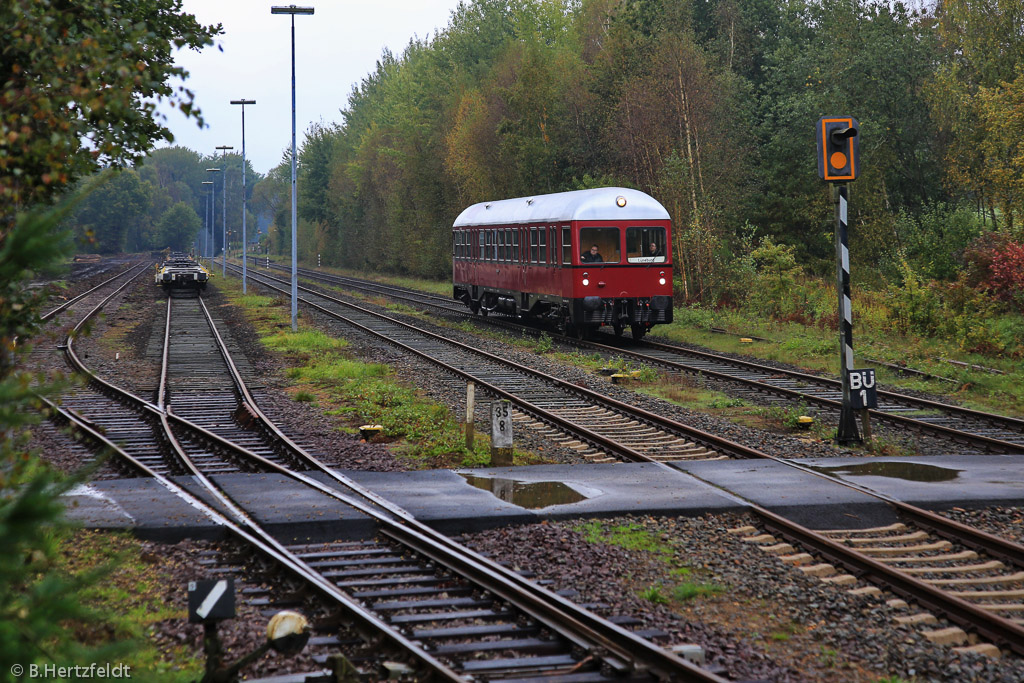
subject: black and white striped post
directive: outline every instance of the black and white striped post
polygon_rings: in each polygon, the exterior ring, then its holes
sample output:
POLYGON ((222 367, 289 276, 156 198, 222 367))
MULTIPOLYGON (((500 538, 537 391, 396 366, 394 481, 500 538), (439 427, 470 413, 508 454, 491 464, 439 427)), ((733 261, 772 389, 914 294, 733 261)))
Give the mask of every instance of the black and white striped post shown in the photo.
POLYGON ((836 441, 841 444, 861 443, 861 438, 858 432, 851 396, 851 374, 854 370, 854 362, 852 338, 852 308, 850 278, 850 260, 848 244, 848 220, 849 182, 855 180, 859 171, 859 123, 853 117, 824 117, 819 120, 817 130, 817 156, 819 177, 835 185, 834 193, 836 226, 837 289, 840 333, 840 374, 842 390, 842 403, 836 441))
POLYGON ((835 199, 836 231, 837 283, 840 336, 840 374, 842 386, 842 404, 836 440, 841 444, 861 442, 851 401, 850 382, 850 370, 854 369, 854 362, 852 332, 852 307, 850 281, 850 264, 848 244, 848 185, 844 183, 836 185, 834 193, 835 199))

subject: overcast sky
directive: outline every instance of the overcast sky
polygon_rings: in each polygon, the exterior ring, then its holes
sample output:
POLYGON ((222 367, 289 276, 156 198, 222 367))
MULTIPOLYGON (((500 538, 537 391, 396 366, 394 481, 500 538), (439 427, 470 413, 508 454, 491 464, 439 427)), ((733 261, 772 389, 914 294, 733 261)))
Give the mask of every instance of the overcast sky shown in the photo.
MULTIPOLYGON (((291 0, 272 2, 245 0, 183 0, 184 11, 193 14, 203 25, 222 23, 224 32, 213 45, 200 52, 178 51, 175 62, 191 73, 184 85, 194 93, 207 125, 202 131, 176 109, 161 107, 176 143, 206 155, 217 152, 215 146, 230 145, 241 152, 241 107, 230 105, 230 99, 255 99, 257 104, 245 106, 245 154, 255 170, 264 174, 279 163, 291 142, 290 16, 270 14, 271 6, 292 4, 291 0)), ((297 145, 301 146, 304 133, 313 122, 341 122, 339 110, 345 107, 352 88, 373 70, 385 47, 399 56, 412 37, 431 38, 446 27, 460 0, 315 0, 308 2, 294 0, 296 5, 315 7, 314 16, 296 15, 296 85, 297 145)))

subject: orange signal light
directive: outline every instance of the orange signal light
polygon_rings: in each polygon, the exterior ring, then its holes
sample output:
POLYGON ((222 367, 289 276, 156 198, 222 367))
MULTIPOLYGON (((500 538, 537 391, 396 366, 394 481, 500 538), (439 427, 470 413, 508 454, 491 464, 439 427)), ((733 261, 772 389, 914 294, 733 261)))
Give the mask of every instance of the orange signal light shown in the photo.
POLYGON ((847 182, 855 180, 859 173, 859 123, 853 117, 824 117, 818 120, 817 131, 817 161, 819 177, 829 182, 847 182))

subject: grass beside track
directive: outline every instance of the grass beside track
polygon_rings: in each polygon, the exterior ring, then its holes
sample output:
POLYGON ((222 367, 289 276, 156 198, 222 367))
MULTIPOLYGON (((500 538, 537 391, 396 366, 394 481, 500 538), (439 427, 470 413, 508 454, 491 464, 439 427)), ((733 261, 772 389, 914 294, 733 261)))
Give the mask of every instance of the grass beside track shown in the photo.
MULTIPOLYGON (((877 322, 884 319, 884 312, 875 311, 866 321, 854 328, 854 347, 857 367, 875 367, 864 358, 899 364, 952 380, 948 382, 904 376, 884 367, 876 367, 880 382, 890 386, 936 394, 976 409, 1024 418, 1024 363, 1012 354, 996 355, 964 352, 953 342, 939 339, 896 335, 890 326, 877 322), (1003 371, 1002 375, 946 362, 954 361, 1003 371)), ((696 344, 718 352, 731 352, 785 363, 838 376, 838 331, 817 326, 749 316, 738 310, 676 307, 674 324, 657 326, 653 333, 676 342, 696 344), (752 336, 772 340, 743 343, 739 339, 752 336), (728 334, 713 333, 711 327, 725 330, 728 334)), ((448 296, 451 292, 451 282, 385 276, 324 268, 322 270, 448 296)), ((857 321, 856 303, 853 317, 857 321)))
MULTIPOLYGON (((463 427, 449 409, 426 398, 416 389, 401 382, 388 365, 361 362, 349 352, 347 340, 324 334, 300 317, 298 332, 290 331, 290 316, 286 300, 257 295, 242 295, 239 279, 229 278, 216 284, 230 302, 240 307, 257 331, 264 346, 281 357, 289 367, 285 373, 290 383, 288 391, 295 400, 311 404, 339 421, 339 431, 356 434, 360 425, 378 424, 383 427, 383 435, 373 438, 388 443, 392 454, 411 467, 419 469, 487 466, 490 461, 490 446, 486 434, 477 434, 473 449, 466 449, 463 427)), ((534 464, 542 460, 534 454, 516 451, 515 464, 534 464)))
MULTIPOLYGON (((191 642, 182 644, 168 638, 156 639, 164 622, 170 622, 172 632, 188 617, 184 604, 175 607, 168 599, 168 587, 181 582, 162 565, 163 559, 147 553, 142 543, 128 534, 77 530, 65 533, 56 562, 57 571, 70 576, 102 576, 102 580, 91 582, 79 595, 79 599, 97 615, 97 620, 86 623, 68 623, 66 627, 74 630, 76 642, 88 647, 99 647, 111 665, 126 664, 133 679, 183 682, 197 680, 203 672, 203 664, 191 642)), ((175 588, 184 594, 185 585, 175 588)))

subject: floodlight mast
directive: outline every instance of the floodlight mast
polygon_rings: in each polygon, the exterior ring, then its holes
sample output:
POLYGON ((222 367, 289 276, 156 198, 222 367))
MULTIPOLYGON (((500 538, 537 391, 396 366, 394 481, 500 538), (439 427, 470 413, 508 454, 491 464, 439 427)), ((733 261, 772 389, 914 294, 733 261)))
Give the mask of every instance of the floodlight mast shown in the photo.
MULTIPOLYGON (((210 226, 210 217, 211 213, 210 202, 210 198, 214 189, 209 187, 210 191, 206 197, 206 206, 204 214, 204 217, 206 224, 204 231, 204 256, 208 256, 211 248, 210 245, 210 236, 212 233, 210 226)), ((213 181, 202 181, 201 185, 214 185, 213 181)))
POLYGON ((247 171, 246 166, 245 143, 245 104, 254 105, 257 101, 244 99, 230 100, 231 105, 241 105, 242 120, 242 210, 242 274, 243 294, 247 294, 247 235, 246 224, 247 212, 246 179, 247 171))
POLYGON ((291 280, 291 308, 292 330, 297 332, 297 210, 296 153, 295 58, 295 15, 311 15, 315 12, 313 7, 298 7, 294 5, 287 6, 276 6, 271 8, 271 14, 286 14, 291 15, 291 96, 292 122, 291 167, 291 223, 292 227, 291 242, 292 271, 291 280))
MULTIPOLYGON (((216 202, 215 191, 215 180, 211 180, 210 183, 214 185, 211 189, 211 199, 209 235, 210 239, 209 244, 209 257, 211 260, 211 274, 216 255, 215 232, 215 206, 216 202)), ((214 173, 221 172, 222 168, 206 168, 207 173, 214 173)))
POLYGON ((226 150, 233 150, 233 146, 226 146, 222 145, 215 148, 222 151, 222 164, 225 170, 222 179, 222 225, 223 229, 222 254, 222 277, 226 277, 227 232, 226 227, 226 150))

